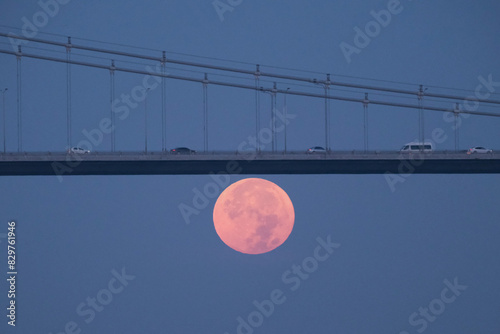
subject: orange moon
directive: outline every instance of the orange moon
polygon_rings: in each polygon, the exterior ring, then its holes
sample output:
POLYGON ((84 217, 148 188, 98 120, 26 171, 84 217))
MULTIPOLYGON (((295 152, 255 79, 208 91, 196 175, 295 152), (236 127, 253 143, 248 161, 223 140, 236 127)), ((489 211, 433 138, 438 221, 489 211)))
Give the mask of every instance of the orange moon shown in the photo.
POLYGON ((285 191, 272 182, 257 178, 247 178, 234 183, 223 191, 216 202, 213 213, 213 218, 216 231, 223 242, 228 246, 239 252, 249 254, 261 254, 273 250, 285 242, 293 228, 295 216, 293 205, 285 191))

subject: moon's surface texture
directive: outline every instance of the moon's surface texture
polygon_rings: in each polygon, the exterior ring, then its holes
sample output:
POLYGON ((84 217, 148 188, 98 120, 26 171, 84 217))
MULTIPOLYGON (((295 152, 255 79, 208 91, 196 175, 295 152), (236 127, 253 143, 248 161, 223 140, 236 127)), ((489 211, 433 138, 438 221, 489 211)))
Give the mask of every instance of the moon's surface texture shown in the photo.
POLYGON ((272 182, 257 178, 248 178, 236 182, 225 189, 219 197, 214 208, 213 216, 216 232, 225 244, 237 251, 248 254, 260 254, 268 252, 283 244, 290 234, 293 228, 295 216, 293 205, 285 191, 272 182))

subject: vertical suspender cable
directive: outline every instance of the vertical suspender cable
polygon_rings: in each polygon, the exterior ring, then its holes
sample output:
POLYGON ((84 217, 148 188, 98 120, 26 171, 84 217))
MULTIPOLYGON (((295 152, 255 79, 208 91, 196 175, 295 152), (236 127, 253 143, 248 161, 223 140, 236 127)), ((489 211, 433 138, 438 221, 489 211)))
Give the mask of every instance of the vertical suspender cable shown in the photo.
POLYGON ((256 71, 254 75, 255 77, 255 91, 256 111, 256 142, 257 140, 256 151, 260 153, 260 142, 258 138, 259 138, 260 125, 260 100, 259 83, 260 71, 258 63, 256 66, 256 71))
POLYGON ((459 128, 458 119, 460 111, 458 102, 456 105, 454 111, 454 122, 455 140, 455 151, 458 152, 459 146, 459 128))
POLYGON ((284 136, 284 152, 286 155, 287 151, 287 125, 288 121, 287 116, 287 94, 290 89, 291 88, 287 88, 284 95, 284 131, 285 129, 284 136))
POLYGON ((324 84, 325 92, 325 148, 327 152, 330 150, 330 143, 329 132, 330 127, 329 106, 330 101, 329 97, 330 79, 330 74, 327 74, 327 80, 325 86, 324 84))
POLYGON ((22 54, 21 50, 21 46, 18 46, 18 52, 16 56, 17 60, 17 101, 18 131, 18 152, 22 152, 22 105, 21 107, 22 98, 21 94, 22 84, 21 82, 22 76, 21 58, 22 54))
POLYGON ((368 97, 368 93, 365 93, 365 98, 363 102, 364 114, 363 116, 364 120, 364 148, 365 154, 368 150, 368 106, 369 102, 368 97))
POLYGON ((208 78, 206 72, 205 75, 203 83, 203 111, 204 127, 203 125, 204 131, 204 152, 207 153, 208 149, 208 78))
POLYGON ((5 88, 1 91, 2 93, 2 122, 3 132, 2 130, 3 136, 3 152, 5 155, 6 151, 6 121, 5 112, 6 114, 5 105, 5 94, 8 89, 9 88, 5 88))
POLYGON ((111 122, 111 126, 112 130, 111 135, 111 151, 114 152, 115 148, 115 133, 116 129, 115 124, 115 117, 113 109, 113 104, 115 97, 115 77, 114 79, 115 65, 114 60, 112 60, 110 70, 110 104, 111 122))
POLYGON ((276 121, 276 95, 277 89, 276 82, 274 82, 272 91, 271 96, 271 112, 272 132, 272 149, 273 153, 276 152, 277 147, 276 132, 276 125, 275 127, 276 121))
POLYGON ((166 84, 165 80, 166 70, 165 64, 166 66, 166 53, 167 52, 163 51, 161 65, 162 78, 161 79, 162 91, 161 95, 162 101, 162 151, 164 152, 166 149, 166 140, 165 142, 166 136, 166 123, 165 125, 166 119, 166 84))
POLYGON ((150 89, 151 88, 147 88, 145 91, 144 106, 144 113, 145 119, 144 117, 145 131, 145 154, 149 153, 148 152, 148 133, 147 129, 148 123, 148 119, 147 114, 148 116, 147 101, 147 95, 150 89))
POLYGON ((275 139, 274 137, 275 135, 274 130, 274 126, 273 118, 274 120, 273 109, 274 102, 273 99, 273 93, 271 89, 271 92, 265 92, 270 94, 271 100, 270 98, 271 119, 270 123, 271 127, 271 151, 274 152, 274 143, 275 139))
POLYGON ((423 100, 424 92, 423 87, 421 84, 418 93, 418 97, 419 117, 419 142, 421 143, 420 150, 424 150, 424 143, 425 139, 424 133, 425 135, 424 126, 424 119, 423 100))
POLYGON ((71 146, 71 132, 72 134, 71 125, 71 62, 71 37, 68 37, 68 42, 66 46, 67 64, 67 145, 69 149, 71 146))

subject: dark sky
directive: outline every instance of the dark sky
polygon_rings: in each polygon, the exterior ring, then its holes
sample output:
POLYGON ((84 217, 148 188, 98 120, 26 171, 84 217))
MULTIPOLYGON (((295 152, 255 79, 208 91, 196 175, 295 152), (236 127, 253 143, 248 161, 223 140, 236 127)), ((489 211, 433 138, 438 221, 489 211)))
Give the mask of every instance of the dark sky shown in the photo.
MULTIPOLYGON (((496 194, 500 184, 498 175, 407 175, 391 187, 384 175, 261 175, 287 192, 295 207, 295 226, 288 240, 276 250, 262 255, 246 255, 230 249, 217 237, 211 215, 216 198, 212 197, 186 222, 178 207, 192 204, 195 193, 215 181, 209 176, 92 176, 0 177, 0 264, 6 277, 6 245, 7 221, 17 220, 17 327, 7 325, 6 310, 2 311, 0 327, 4 333, 221 333, 498 333, 500 326, 499 206, 496 194)), ((157 55, 164 49, 169 57, 249 69, 258 63, 268 71, 320 78, 331 72, 332 79, 415 90, 422 84, 430 91, 472 97, 477 91, 499 101, 499 4, 495 1, 400 1, 323 1, 229 1, 233 8, 220 18, 211 1, 72 1, 47 8, 53 14, 34 31, 24 31, 39 38, 63 41, 70 35, 75 43, 157 55), (356 26, 363 30, 387 6, 394 12, 367 43, 346 59, 340 45, 355 45, 356 26), (492 81, 489 92, 483 81, 492 81)), ((23 151, 62 151, 66 149, 66 65, 23 58, 23 151)), ((209 86, 209 150, 234 151, 255 132, 255 96, 253 92, 209 86)), ((167 149, 182 145, 203 151, 201 84, 167 80, 167 149)), ((72 143, 77 143, 109 113, 109 72, 73 66, 72 71, 72 143)), ((369 149, 395 151, 418 137, 418 112, 413 110, 369 105, 369 149)), ((311 146, 324 145, 323 101, 289 96, 288 112, 296 117, 288 124, 288 149, 302 151, 311 146)), ((331 102, 331 143, 333 150, 361 150, 363 146, 362 104, 331 102)), ((480 145, 500 150, 498 117, 473 116, 461 118, 459 149, 480 145)), ((6 150, 17 152, 16 93, 16 59, 9 55, 0 55, 0 89, 6 88, 6 150)), ((44 2, 0 1, 0 32, 22 34, 22 27, 42 16, 44 2)), ((140 102, 115 130, 117 151, 140 151, 144 149, 144 102, 140 102)), ((430 141, 434 130, 443 131, 442 140, 433 142, 438 150, 454 150, 456 140, 448 114, 425 112, 425 136, 430 141)), ((161 109, 160 88, 148 93, 148 149, 161 150, 161 109)), ((144 76, 116 73, 116 94, 130 94, 144 76)), ((64 50, 28 42, 22 50, 65 58, 64 50)), ((109 65, 109 56, 73 51, 75 58, 109 65)), ((168 66, 170 72, 203 78, 203 70, 168 66)), ((269 95, 261 94, 262 127, 269 121, 269 95)), ((0 305, 8 306, 6 280, 0 286, 0 305)), ((110 150, 109 135, 91 151, 105 152, 110 150)), ((142 69, 153 62, 126 63, 118 58, 119 65, 142 69)), ((0 50, 12 50, 8 39, 0 38, 0 50)), ((347 89, 333 88, 335 95, 354 94, 347 89)), ((284 149, 284 133, 278 133, 278 150, 284 149)), ((481 103, 477 110, 494 111, 498 109, 481 103)), ((225 78, 252 84, 254 78, 225 78)), ((252 175, 231 175, 231 183, 252 175)), ((392 98, 384 94, 369 93, 375 99, 392 98)), ((283 110, 283 95, 278 95, 277 108, 283 110)), ((273 80, 265 79, 260 84, 271 88, 273 80)), ((278 87, 286 89, 290 83, 278 82, 278 87)), ((208 75, 223 80, 219 72, 208 75)))

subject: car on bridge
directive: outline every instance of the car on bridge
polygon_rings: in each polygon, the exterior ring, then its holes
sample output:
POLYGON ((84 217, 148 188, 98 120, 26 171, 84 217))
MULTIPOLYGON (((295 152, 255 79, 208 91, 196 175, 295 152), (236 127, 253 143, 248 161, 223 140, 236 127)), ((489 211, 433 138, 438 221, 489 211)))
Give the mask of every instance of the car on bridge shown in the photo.
POLYGON ((429 153, 433 151, 433 144, 429 142, 422 143, 420 142, 412 142, 404 145, 400 150, 401 153, 419 153, 417 152, 429 153))
POLYGON ((316 147, 312 147, 307 150, 306 153, 310 154, 317 153, 326 153, 326 152, 325 148, 317 146, 316 147))
POLYGON ((72 154, 86 154, 90 153, 90 150, 86 150, 82 148, 76 147, 72 147, 68 149, 67 153, 72 154))
POLYGON ((170 150, 170 153, 173 154, 194 154, 197 152, 194 150, 192 150, 188 148, 184 147, 178 147, 170 150))
POLYGON ((468 149, 467 154, 483 153, 492 153, 494 152, 490 149, 489 149, 482 147, 478 146, 478 147, 469 148, 469 151, 468 149))

